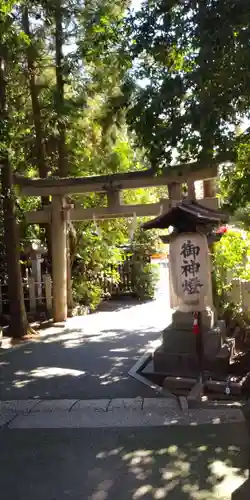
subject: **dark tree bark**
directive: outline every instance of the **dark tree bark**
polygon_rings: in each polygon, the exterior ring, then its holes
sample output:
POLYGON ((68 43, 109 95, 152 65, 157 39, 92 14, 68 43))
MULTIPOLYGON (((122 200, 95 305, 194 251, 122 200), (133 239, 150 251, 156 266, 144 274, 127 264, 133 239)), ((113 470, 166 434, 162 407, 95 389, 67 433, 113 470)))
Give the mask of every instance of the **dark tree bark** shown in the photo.
POLYGON ((56 107, 58 127, 58 172, 61 177, 67 177, 68 173, 68 158, 66 140, 65 106, 64 87, 64 68, 63 45, 63 15, 62 0, 56 0, 55 13, 55 46, 56 68, 56 82, 57 86, 56 97, 56 107))
MULTIPOLYGON (((27 62, 28 78, 32 107, 33 120, 35 131, 35 140, 36 162, 40 178, 47 178, 48 172, 46 161, 46 155, 45 146, 40 103, 39 98, 39 90, 36 81, 36 55, 32 41, 32 35, 30 29, 28 5, 25 5, 23 9, 22 16, 23 29, 30 41, 29 45, 27 45, 26 54, 27 62)), ((51 229, 49 224, 39 226, 45 230, 45 236, 48 249, 49 259, 51 262, 51 229)), ((42 197, 41 202, 43 206, 49 204, 49 197, 42 197)))
MULTIPOLYGON (((62 0, 56 0, 55 11, 55 47, 56 69, 56 83, 57 87, 56 94, 56 107, 58 130, 58 173, 60 177, 68 177, 68 154, 66 140, 66 125, 65 114, 64 75, 63 38, 64 40, 63 23, 63 11, 62 0)), ((70 242, 70 237, 73 238, 75 233, 72 223, 68 223, 67 250, 67 292, 68 300, 67 298, 69 314, 72 308, 72 294, 71 271, 70 242)))
POLYGON ((13 190, 13 178, 12 169, 8 154, 8 116, 6 98, 6 63, 2 48, 0 46, 0 106, 1 140, 3 144, 0 155, 2 192, 3 204, 4 230, 4 237, 6 253, 8 280, 8 293, 10 313, 9 329, 8 334, 13 337, 23 337, 28 333, 29 325, 25 309, 21 276, 20 257, 20 244, 15 209, 16 209, 15 198, 13 190))
POLYGON ((47 170, 45 152, 44 139, 42 125, 42 121, 40 105, 39 100, 39 92, 38 88, 36 84, 36 74, 35 61, 36 59, 30 29, 28 8, 26 5, 23 10, 23 14, 22 18, 23 24, 23 29, 25 33, 29 38, 30 42, 27 46, 26 53, 27 59, 27 63, 29 86, 31 98, 33 119, 35 131, 36 160, 37 168, 38 166, 39 175, 42 179, 47 177, 47 170))

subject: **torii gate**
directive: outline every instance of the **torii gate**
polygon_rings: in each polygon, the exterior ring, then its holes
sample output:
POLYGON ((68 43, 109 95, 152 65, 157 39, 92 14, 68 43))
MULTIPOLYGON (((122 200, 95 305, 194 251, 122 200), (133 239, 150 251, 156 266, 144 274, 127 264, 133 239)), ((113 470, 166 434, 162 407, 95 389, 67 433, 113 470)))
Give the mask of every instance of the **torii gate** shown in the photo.
POLYGON ((27 222, 31 224, 46 223, 51 224, 52 236, 52 269, 53 291, 53 318, 55 322, 64 322, 67 318, 67 221, 93 220, 94 218, 98 220, 131 217, 135 214, 140 217, 151 216, 156 216, 160 213, 161 209, 166 210, 182 199, 182 184, 187 183, 188 189, 188 198, 195 199, 195 190, 194 185, 195 181, 203 181, 203 197, 202 204, 210 208, 217 208, 219 202, 215 197, 214 182, 210 182, 217 177, 218 162, 213 162, 205 167, 197 163, 184 164, 166 168, 162 174, 157 176, 150 170, 130 172, 106 176, 67 178, 32 179, 19 176, 14 177, 15 185, 19 186, 21 196, 52 196, 52 203, 41 210, 27 212, 25 216, 27 222), (157 203, 138 205, 122 205, 122 190, 162 186, 168 185, 169 198, 161 200, 157 203), (107 207, 101 208, 82 208, 67 203, 66 196, 70 194, 80 194, 100 191, 107 194, 107 207))

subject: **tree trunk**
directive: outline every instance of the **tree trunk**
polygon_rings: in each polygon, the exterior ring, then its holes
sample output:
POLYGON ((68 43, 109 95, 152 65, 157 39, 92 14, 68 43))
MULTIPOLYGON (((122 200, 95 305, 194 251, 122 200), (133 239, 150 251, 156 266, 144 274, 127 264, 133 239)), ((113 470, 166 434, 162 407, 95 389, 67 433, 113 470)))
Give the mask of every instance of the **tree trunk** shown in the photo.
MULTIPOLYGON (((43 131, 42 124, 42 120, 38 88, 36 82, 36 69, 35 64, 36 58, 32 41, 32 37, 30 29, 28 6, 24 6, 22 16, 22 21, 24 33, 28 36, 30 43, 27 47, 26 52, 28 75, 28 79, 31 99, 32 107, 33 120, 35 131, 35 140, 36 162, 38 169, 40 178, 47 178, 48 172, 46 161, 46 157, 43 131)), ((45 236, 48 249, 49 260, 51 261, 51 229, 49 224, 41 225, 39 226, 45 230, 45 236)), ((49 204, 49 197, 42 197, 41 202, 43 206, 49 204)))
MULTIPOLYGON (((55 15, 55 40, 56 74, 56 83, 57 87, 56 96, 56 107, 58 130, 58 173, 60 177, 68 177, 68 154, 66 140, 65 102, 64 89, 64 68, 63 45, 63 17, 62 0, 56 0, 55 15)), ((68 226, 67 243, 67 293, 68 311, 71 312, 72 308, 72 293, 71 270, 71 266, 69 234, 73 228, 71 222, 68 226)))
POLYGON ((55 33, 56 65, 56 82, 57 86, 56 97, 56 108, 58 127, 58 172, 61 177, 66 177, 68 174, 68 158, 66 140, 65 106, 64 105, 64 69, 63 46, 63 21, 62 0, 57 0, 55 10, 55 24, 56 28, 55 33))
MULTIPOLYGON (((0 53, 0 119, 2 126, 2 135, 1 140, 4 145, 1 149, 1 157, 0 161, 1 167, 1 175, 3 206, 4 228, 4 237, 6 253, 8 280, 8 293, 10 313, 9 331, 9 335, 13 337, 22 337, 26 335, 29 329, 29 326, 25 309, 21 275, 20 258, 20 246, 18 230, 15 211, 15 198, 13 190, 13 176, 8 154, 8 118, 6 98, 6 85, 5 68, 6 64, 4 55, 0 53)), ((0 52, 4 49, 0 46, 0 52)))
POLYGON ((35 59, 34 47, 32 43, 32 38, 30 30, 28 7, 26 5, 23 10, 22 21, 23 25, 23 29, 25 33, 28 37, 30 41, 27 47, 26 52, 27 59, 28 77, 32 106, 33 119, 35 131, 36 160, 40 178, 47 178, 47 168, 45 158, 45 151, 43 134, 42 125, 42 121, 40 105, 39 100, 39 93, 38 88, 36 84, 36 78, 35 59))
POLYGON ((14 337, 21 337, 26 336, 29 326, 25 309, 21 275, 20 258, 20 246, 18 230, 15 213, 15 200, 13 191, 12 174, 12 169, 8 158, 4 158, 1 163, 2 163, 1 179, 2 183, 3 208, 4 218, 4 237, 6 253, 8 280, 8 288, 9 310, 10 318, 8 335, 14 337))

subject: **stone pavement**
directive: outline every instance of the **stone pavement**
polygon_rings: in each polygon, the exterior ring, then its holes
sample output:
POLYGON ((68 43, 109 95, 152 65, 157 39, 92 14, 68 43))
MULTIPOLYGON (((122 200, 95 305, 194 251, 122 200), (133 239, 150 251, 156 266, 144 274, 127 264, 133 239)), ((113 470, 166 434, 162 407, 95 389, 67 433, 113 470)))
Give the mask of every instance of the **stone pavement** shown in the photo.
POLYGON ((30 400, 4 401, 0 403, 0 426, 7 426, 12 429, 67 428, 84 428, 149 427, 187 425, 191 426, 209 424, 217 425, 222 424, 236 423, 244 425, 244 416, 240 409, 234 408, 207 409, 191 410, 181 407, 180 400, 176 398, 139 398, 87 400, 30 400))
POLYGON ((11 399, 49 398, 54 399, 79 399, 129 397, 143 396, 148 397, 155 395, 154 391, 129 376, 129 371, 150 346, 151 342, 158 340, 161 335, 161 330, 169 323, 171 313, 164 298, 142 304, 131 301, 127 303, 111 303, 105 304, 106 309, 87 316, 71 318, 67 322, 65 326, 54 326, 41 332, 37 340, 13 349, 9 352, 2 350, 0 357, 0 400, 11 399))
POLYGON ((69 319, 65 327, 55 327, 42 332, 39 339, 0 355, 0 486, 1 500, 160 500, 249 500, 250 494, 246 493, 249 461, 247 428, 240 409, 188 410, 181 398, 157 398, 154 391, 128 376, 128 372, 171 319, 166 294, 160 292, 156 300, 147 304, 112 304, 113 311, 108 309, 86 317, 69 319))
POLYGON ((30 429, 26 430, 6 429, 0 433, 0 484, 1 500, 162 500, 249 500, 250 496, 242 497, 241 487, 247 485, 246 431, 240 424, 222 425, 155 427, 149 431, 148 427, 77 429, 30 429))

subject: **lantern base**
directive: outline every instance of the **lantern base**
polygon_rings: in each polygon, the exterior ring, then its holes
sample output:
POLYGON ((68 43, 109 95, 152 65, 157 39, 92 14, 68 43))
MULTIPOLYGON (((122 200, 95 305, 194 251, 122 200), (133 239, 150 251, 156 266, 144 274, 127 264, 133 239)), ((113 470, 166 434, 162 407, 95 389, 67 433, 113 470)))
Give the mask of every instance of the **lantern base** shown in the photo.
MULTIPOLYGON (((154 352, 153 356, 154 372, 159 373, 172 374, 182 376, 196 376, 199 372, 199 362, 197 356, 197 352, 196 335, 193 334, 191 322, 189 330, 186 325, 182 328, 177 328, 175 319, 172 324, 163 331, 163 344, 154 352)), ((230 355, 229 351, 224 352, 224 356, 221 356, 224 335, 222 322, 220 322, 213 328, 207 329, 203 328, 204 360, 204 370, 211 371, 217 373, 227 373, 229 365, 230 355)))
MULTIPOLYGON (((189 332, 192 331, 194 318, 193 313, 176 310, 172 316, 172 327, 178 330, 181 330, 189 332)), ((216 323, 216 309, 208 307, 203 311, 201 313, 201 317, 202 327, 205 331, 210 330, 214 328, 216 323)))

